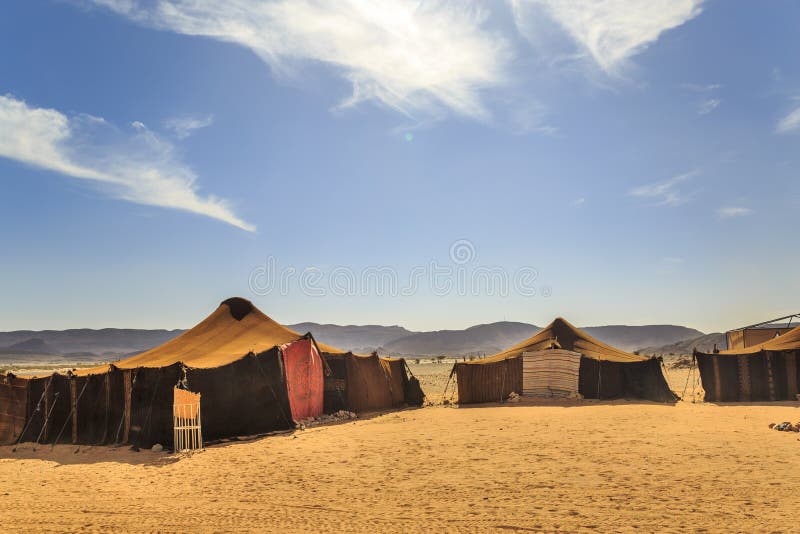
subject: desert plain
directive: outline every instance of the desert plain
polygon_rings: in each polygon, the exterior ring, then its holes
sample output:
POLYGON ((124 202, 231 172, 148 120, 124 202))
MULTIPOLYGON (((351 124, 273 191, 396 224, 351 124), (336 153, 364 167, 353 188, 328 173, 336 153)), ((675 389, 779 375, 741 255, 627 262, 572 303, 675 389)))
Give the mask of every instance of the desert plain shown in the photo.
POLYGON ((451 367, 447 364, 411 365, 432 402, 427 407, 363 416, 356 420, 212 446, 201 452, 181 455, 98 446, 38 446, 0 447, 0 530, 5 532, 66 531, 128 532, 319 531, 363 532, 500 531, 797 532, 800 500, 800 434, 770 430, 769 423, 800 420, 800 402, 718 404, 699 402, 702 394, 686 369, 668 369, 667 376, 673 389, 681 394, 689 383, 684 400, 674 405, 626 401, 556 401, 523 399, 518 403, 494 403, 461 407, 444 403, 441 395, 451 367))

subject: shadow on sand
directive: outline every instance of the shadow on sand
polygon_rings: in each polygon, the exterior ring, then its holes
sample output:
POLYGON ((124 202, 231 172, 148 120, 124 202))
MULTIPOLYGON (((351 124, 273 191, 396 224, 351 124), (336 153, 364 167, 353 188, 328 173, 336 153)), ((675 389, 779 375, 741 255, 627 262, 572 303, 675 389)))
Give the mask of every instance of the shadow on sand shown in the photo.
MULTIPOLYGON (((152 467, 163 467, 201 453, 203 451, 179 453, 169 451, 155 452, 148 449, 136 450, 129 445, 106 446, 100 445, 83 445, 61 444, 54 446, 50 444, 36 444, 26 441, 17 446, 11 445, 0 446, 0 460, 37 460, 56 463, 57 466, 82 464, 119 463, 152 467)), ((246 436, 239 436, 206 442, 205 446, 209 449, 222 448, 272 437, 281 437, 297 436, 306 431, 316 431, 359 421, 367 421, 387 415, 422 409, 420 406, 399 409, 365 413, 361 414, 355 419, 344 419, 307 427, 305 430, 287 429, 246 436)))

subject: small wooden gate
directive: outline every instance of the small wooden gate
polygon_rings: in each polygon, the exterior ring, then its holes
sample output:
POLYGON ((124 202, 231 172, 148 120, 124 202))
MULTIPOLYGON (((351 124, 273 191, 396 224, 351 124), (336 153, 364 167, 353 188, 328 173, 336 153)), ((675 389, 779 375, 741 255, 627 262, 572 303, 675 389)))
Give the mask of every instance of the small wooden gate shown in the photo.
POLYGON ((581 357, 579 353, 561 349, 552 349, 543 351, 527 352, 522 354, 523 366, 523 395, 540 397, 577 398, 579 394, 579 374, 581 357))
POLYGON ((191 450, 198 450, 203 449, 203 444, 201 423, 200 400, 200 394, 177 388, 174 388, 174 395, 173 416, 174 436, 174 448, 176 452, 191 450))

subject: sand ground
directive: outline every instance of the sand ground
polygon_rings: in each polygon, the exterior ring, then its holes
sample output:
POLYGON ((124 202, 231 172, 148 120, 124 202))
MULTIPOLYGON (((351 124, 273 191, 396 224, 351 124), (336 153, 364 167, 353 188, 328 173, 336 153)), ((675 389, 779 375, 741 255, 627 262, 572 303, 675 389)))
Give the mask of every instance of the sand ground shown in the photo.
MULTIPOLYGON (((797 532, 800 497, 800 443, 798 434, 770 431, 768 422, 800 421, 800 403, 729 405, 683 402, 673 406, 647 403, 582 401, 483 405, 474 407, 435 406, 367 417, 355 421, 212 447, 188 457, 99 447, 32 447, 29 443, 12 452, 10 447, 0 447, 0 530, 5 531, 380 531, 563 531, 590 530, 797 532)), ((413 370, 430 390, 433 399, 442 392, 449 365, 413 370)), ((686 371, 675 371, 668 376, 679 393, 685 385, 686 371)))

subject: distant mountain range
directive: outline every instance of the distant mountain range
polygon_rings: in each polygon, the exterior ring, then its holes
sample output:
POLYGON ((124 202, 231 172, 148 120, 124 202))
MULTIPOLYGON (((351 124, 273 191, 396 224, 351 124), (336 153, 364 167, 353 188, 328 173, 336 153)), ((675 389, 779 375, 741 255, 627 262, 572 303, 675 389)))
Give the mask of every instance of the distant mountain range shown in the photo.
MULTIPOLYGON (((450 330, 416 333, 393 341, 380 348, 379 352, 394 355, 423 356, 430 355, 487 355, 502 351, 530 337, 542 328, 533 324, 510 322, 499 322, 470 327, 464 330, 450 330)), ((667 325, 634 326, 612 325, 613 326, 585 327, 584 331, 602 341, 624 350, 632 351, 644 346, 658 346, 704 335, 700 331, 680 326, 667 325)))
POLYGON ((161 330, 117 329, 109 328, 100 330, 86 329, 55 330, 33 331, 27 330, 7 332, 0 332, 0 360, 17 362, 33 360, 70 361, 114 360, 132 353, 140 352, 161 344, 179 335, 184 330, 161 330))
MULTIPOLYGON (((462 330, 445 330, 426 332, 414 332, 400 326, 319 324, 310 322, 287 325, 299 333, 312 332, 318 340, 343 349, 364 353, 375 350, 382 354, 425 357, 442 355, 457 356, 493 354, 524 340, 538 332, 541 327, 531 324, 506 321, 473 326, 462 330)), ((90 329, 0 332, 0 361, 18 363, 28 361, 110 361, 155 347, 181 334, 184 330, 90 329)), ((630 351, 648 347, 643 353, 682 353, 694 342, 700 349, 719 341, 721 334, 706 335, 695 329, 672 325, 629 326, 613 325, 583 328, 591 335, 614 346, 630 351)))
POLYGON ((684 355, 691 355, 694 349, 704 352, 712 352, 715 346, 721 350, 726 349, 726 337, 724 333, 713 333, 706 334, 693 338, 656 346, 647 347, 640 350, 640 354, 646 355, 667 356, 673 355, 677 356, 684 355))
POLYGON ((400 326, 364 325, 345 325, 321 324, 310 322, 287 325, 291 329, 302 334, 311 332, 317 340, 332 346, 355 352, 370 352, 395 340, 411 335, 416 334, 400 326))
POLYGON ((512 322, 498 322, 490 324, 476 325, 463 330, 445 330, 426 332, 418 332, 390 341, 378 349, 381 353, 395 355, 425 356, 430 355, 474 355, 493 354, 513 345, 535 334, 541 328, 531 324, 512 322))

